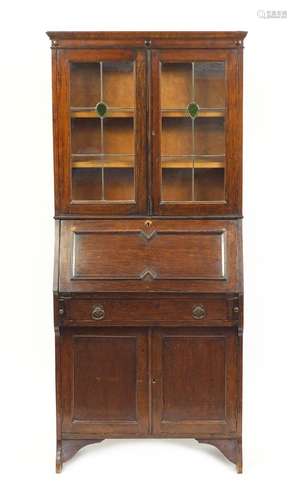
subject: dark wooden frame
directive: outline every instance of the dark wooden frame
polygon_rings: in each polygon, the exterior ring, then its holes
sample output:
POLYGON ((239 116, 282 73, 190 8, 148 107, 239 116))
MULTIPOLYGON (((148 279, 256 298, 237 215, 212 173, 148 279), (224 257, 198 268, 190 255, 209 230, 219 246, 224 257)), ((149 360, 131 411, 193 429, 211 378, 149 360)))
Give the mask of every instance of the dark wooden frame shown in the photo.
POLYGON ((48 33, 53 41, 54 50, 52 59, 53 73, 53 96, 54 140, 58 146, 54 152, 55 174, 55 197, 56 217, 62 217, 74 214, 79 216, 94 217, 136 215, 215 217, 242 217, 242 42, 243 33, 221 33, 213 38, 206 32, 198 35, 189 33, 174 37, 169 33, 162 35, 157 33, 151 36, 151 40, 145 40, 146 33, 141 34, 144 38, 141 46, 136 33, 133 46, 129 35, 124 39, 113 42, 102 32, 95 37, 90 34, 84 38, 84 34, 74 33, 73 40, 70 33, 60 33, 58 41, 53 39, 58 37, 57 33, 48 33), (226 202, 167 203, 160 202, 161 188, 159 159, 160 137, 159 88, 159 61, 183 61, 192 59, 201 60, 218 60, 226 62, 227 115, 225 124, 226 128, 226 153, 227 163, 225 172, 226 202), (90 62, 100 58, 108 60, 136 60, 136 134, 135 138, 136 150, 135 163, 136 203, 87 203, 71 202, 70 171, 69 62, 81 61, 90 62), (232 37, 232 51, 229 46, 232 37))
POLYGON ((52 41, 52 48, 100 48, 129 47, 138 48, 142 47, 151 48, 206 48, 210 49, 219 48, 231 48, 243 47, 243 41, 247 33, 246 31, 171 31, 146 31, 132 32, 126 31, 118 32, 109 32, 63 31, 50 31, 46 33, 52 41))
POLYGON ((242 75, 240 69, 241 50, 224 50, 180 49, 170 50, 152 50, 152 155, 153 183, 152 187, 153 193, 153 213, 161 215, 195 215, 238 216, 242 215, 241 210, 241 181, 242 161, 241 156, 242 144, 241 129, 242 131, 241 113, 237 113, 241 106, 241 83, 242 75), (188 62, 193 61, 219 61, 225 63, 226 71, 226 105, 227 113, 225 119, 225 153, 226 157, 225 178, 225 201, 219 202, 203 202, 199 201, 186 203, 162 202, 160 198, 161 194, 160 140, 161 136, 160 89, 160 62, 188 62), (238 185, 238 189, 233 188, 238 185))
POLYGON ((113 214, 126 215, 147 213, 147 176, 145 167, 146 157, 146 147, 145 143, 146 133, 146 66, 144 50, 133 51, 129 49, 108 49, 88 51, 84 49, 74 50, 65 50, 60 51, 57 58, 53 58, 54 73, 56 79, 54 89, 54 130, 55 140, 58 145, 58 150, 55 156, 56 202, 56 215, 71 214, 83 214, 92 215, 97 214, 106 215, 113 214), (70 85, 69 79, 70 75, 69 65, 73 62, 93 62, 99 60, 112 61, 135 61, 136 106, 135 127, 135 203, 123 202, 112 203, 108 202, 86 203, 71 201, 71 146, 69 89, 70 85))

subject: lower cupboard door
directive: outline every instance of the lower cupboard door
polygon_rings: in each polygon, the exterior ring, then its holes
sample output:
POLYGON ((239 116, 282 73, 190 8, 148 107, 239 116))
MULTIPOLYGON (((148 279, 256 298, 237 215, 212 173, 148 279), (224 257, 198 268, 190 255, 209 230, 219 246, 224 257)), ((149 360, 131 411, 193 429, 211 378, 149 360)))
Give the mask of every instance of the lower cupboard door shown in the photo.
POLYGON ((61 352, 62 404, 62 434, 95 434, 104 436, 106 433, 110 436, 136 434, 145 434, 148 429, 148 392, 147 369, 147 335, 145 329, 125 328, 99 328, 74 328, 63 330, 61 352))
POLYGON ((155 329, 152 338, 152 357, 153 433, 157 435, 163 434, 174 435, 188 435, 197 436, 205 434, 225 435, 236 431, 236 418, 238 395, 238 372, 237 335, 234 331, 225 329, 196 329, 192 328, 170 329, 155 329))

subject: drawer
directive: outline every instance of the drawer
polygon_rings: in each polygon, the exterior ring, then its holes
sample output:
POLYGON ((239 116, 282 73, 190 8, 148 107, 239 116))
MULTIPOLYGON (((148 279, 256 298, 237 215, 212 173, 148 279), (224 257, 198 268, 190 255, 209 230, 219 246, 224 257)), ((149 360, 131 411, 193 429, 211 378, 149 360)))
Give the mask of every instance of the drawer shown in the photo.
POLYGON ((83 299, 79 298, 59 299, 58 311, 60 319, 63 324, 73 325, 78 324, 102 326, 113 325, 117 326, 138 325, 156 326, 161 325, 175 326, 190 325, 201 325, 230 326, 237 323, 239 315, 237 297, 225 298, 207 298, 199 297, 165 299, 161 298, 123 299, 116 298, 112 299, 83 299))

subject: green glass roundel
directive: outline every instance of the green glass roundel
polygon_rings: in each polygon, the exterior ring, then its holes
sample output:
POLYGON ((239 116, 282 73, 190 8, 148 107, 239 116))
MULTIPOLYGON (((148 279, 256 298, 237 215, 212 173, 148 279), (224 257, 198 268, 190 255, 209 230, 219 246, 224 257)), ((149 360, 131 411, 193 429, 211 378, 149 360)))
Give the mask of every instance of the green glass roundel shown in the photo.
POLYGON ((199 109, 198 103, 192 102, 188 105, 187 110, 188 112, 192 118, 194 118, 198 115, 199 109))
POLYGON ((107 111, 107 105, 103 102, 98 102, 95 108, 97 113, 100 117, 104 117, 107 111))

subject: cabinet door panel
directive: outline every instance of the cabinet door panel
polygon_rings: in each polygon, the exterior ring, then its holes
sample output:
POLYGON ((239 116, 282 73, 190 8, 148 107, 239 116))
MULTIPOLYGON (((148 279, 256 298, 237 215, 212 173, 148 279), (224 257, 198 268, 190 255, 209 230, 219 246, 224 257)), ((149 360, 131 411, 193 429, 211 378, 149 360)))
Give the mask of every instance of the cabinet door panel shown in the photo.
POLYGON ((139 213, 145 213, 147 205, 145 160, 146 156, 145 140, 146 136, 146 63, 144 50, 101 49, 103 50, 69 50, 60 52, 57 61, 58 70, 55 133, 60 146, 56 160, 57 187, 56 192, 58 213, 105 214, 115 215, 139 213))
POLYGON ((174 215, 183 215, 190 214, 205 215, 240 214, 241 190, 241 51, 207 50, 189 50, 153 50, 152 63, 152 146, 153 172, 153 209, 155 214, 174 215), (235 184, 239 189, 234 189, 235 184))
POLYGON ((64 292, 151 292, 162 291, 216 293, 237 292, 241 284, 241 254, 236 250, 241 241, 241 221, 227 220, 222 221, 162 220, 147 221, 139 218, 134 220, 96 220, 91 221, 67 220, 62 221, 61 226, 59 281, 59 291, 64 292))
POLYGON ((145 331, 140 329, 90 329, 66 329, 63 334, 62 345, 62 381, 64 396, 63 419, 63 432, 78 433, 83 432, 115 435, 145 433, 148 425, 147 366, 147 348, 145 331))
POLYGON ((236 335, 233 331, 221 329, 164 329, 155 330, 153 337, 152 365, 153 369, 153 432, 157 434, 163 433, 174 434, 190 434, 199 435, 206 433, 224 434, 236 431, 237 385, 237 350, 236 335))

